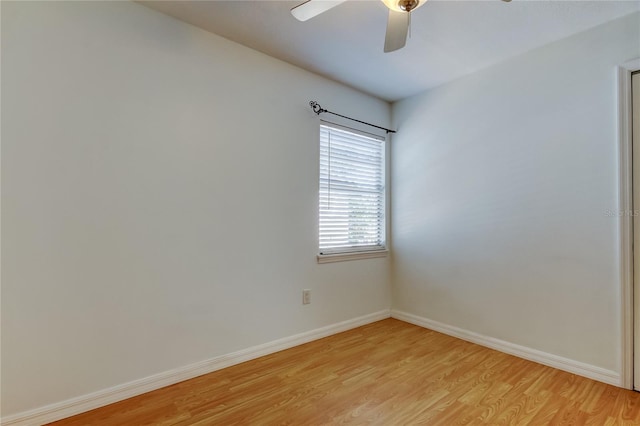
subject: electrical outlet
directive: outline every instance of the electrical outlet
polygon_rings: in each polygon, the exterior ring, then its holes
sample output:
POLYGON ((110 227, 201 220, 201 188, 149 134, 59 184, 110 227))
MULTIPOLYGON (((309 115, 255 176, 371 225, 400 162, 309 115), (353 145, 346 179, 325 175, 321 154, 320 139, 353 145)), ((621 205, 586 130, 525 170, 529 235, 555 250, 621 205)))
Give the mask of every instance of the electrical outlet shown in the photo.
POLYGON ((303 294, 302 303, 305 304, 310 304, 311 302, 311 290, 309 289, 305 289, 304 291, 303 289, 303 294))

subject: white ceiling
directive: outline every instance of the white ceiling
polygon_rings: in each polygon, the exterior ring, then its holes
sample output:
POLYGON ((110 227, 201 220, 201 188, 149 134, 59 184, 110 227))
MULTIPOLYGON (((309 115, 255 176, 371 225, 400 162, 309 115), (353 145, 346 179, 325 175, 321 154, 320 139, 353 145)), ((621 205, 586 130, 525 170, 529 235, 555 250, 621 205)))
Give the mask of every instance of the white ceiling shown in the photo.
POLYGON ((147 6, 244 45, 389 101, 401 99, 431 88, 532 49, 639 10, 640 0, 626 1, 533 1, 515 0, 508 4, 498 0, 452 1, 431 0, 412 14, 412 34, 405 48, 391 53, 383 53, 387 9, 380 0, 350 0, 306 22, 298 22, 288 10, 303 1, 142 1, 147 6))

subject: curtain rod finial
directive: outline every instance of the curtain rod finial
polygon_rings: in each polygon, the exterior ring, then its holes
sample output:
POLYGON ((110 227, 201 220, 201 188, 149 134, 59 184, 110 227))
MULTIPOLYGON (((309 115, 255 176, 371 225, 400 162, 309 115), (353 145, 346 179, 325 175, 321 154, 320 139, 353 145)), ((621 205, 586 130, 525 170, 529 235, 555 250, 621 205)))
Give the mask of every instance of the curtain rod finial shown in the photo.
POLYGON ((310 101, 309 104, 314 112, 318 115, 323 112, 326 112, 326 110, 322 109, 322 107, 315 101, 310 101))

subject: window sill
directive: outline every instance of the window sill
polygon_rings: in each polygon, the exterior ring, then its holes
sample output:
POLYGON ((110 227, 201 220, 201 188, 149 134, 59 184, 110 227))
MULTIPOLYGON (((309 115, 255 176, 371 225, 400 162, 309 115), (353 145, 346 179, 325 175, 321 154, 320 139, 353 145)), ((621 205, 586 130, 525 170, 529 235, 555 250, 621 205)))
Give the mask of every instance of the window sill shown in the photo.
POLYGON ((317 261, 319 264, 346 261, 365 259, 386 257, 388 254, 388 250, 383 250, 368 251, 358 252, 337 253, 333 254, 321 254, 317 255, 317 261))

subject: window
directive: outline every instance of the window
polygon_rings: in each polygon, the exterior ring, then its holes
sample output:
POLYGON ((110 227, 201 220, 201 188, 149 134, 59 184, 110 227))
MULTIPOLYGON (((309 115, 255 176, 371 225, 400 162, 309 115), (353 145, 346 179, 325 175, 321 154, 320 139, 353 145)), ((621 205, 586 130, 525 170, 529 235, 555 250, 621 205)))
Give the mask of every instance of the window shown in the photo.
POLYGON ((381 256, 386 255, 385 236, 385 143, 383 138, 328 124, 320 124, 320 180, 319 203, 319 262, 324 262, 381 256))

